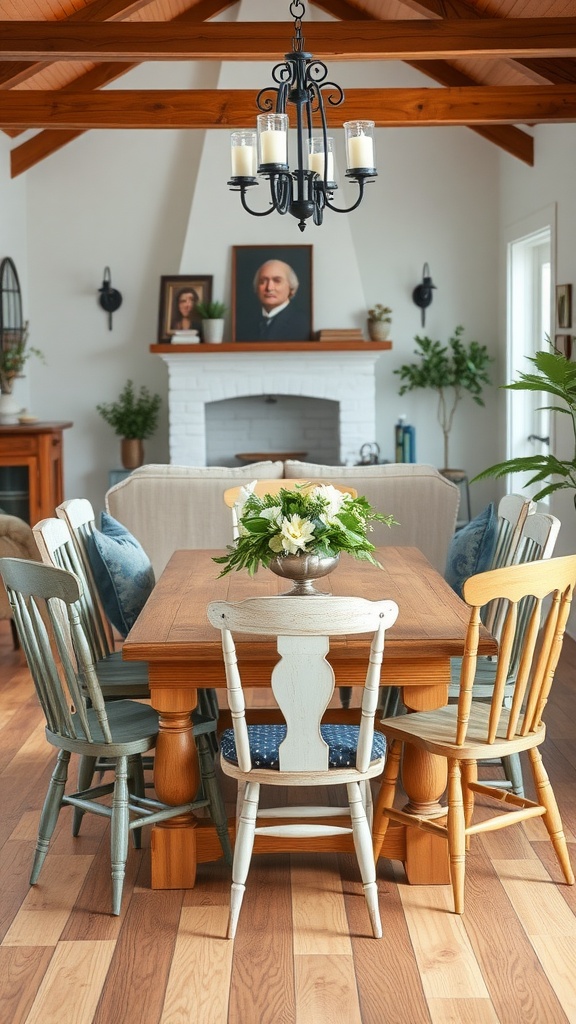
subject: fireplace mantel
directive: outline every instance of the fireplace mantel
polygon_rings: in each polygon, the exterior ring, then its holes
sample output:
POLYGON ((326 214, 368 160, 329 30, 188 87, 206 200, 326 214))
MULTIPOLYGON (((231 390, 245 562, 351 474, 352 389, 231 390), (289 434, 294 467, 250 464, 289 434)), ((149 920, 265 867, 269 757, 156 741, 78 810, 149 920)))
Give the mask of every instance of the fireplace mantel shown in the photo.
POLYGON ((383 351, 392 349, 392 341, 376 342, 298 342, 244 342, 213 344, 207 344, 203 343, 191 345, 181 344, 155 344, 150 346, 150 352, 161 355, 190 354, 242 353, 269 352, 313 352, 317 354, 324 352, 349 351, 383 351))
MULTIPOLYGON (((231 399, 271 395, 284 395, 307 399, 321 399, 338 403, 338 435, 336 439, 338 461, 345 462, 350 453, 359 451, 362 444, 375 439, 375 365, 384 352, 392 347, 392 342, 258 342, 188 345, 176 344, 152 345, 149 350, 161 358, 168 369, 169 429, 170 463, 182 465, 206 466, 206 405, 231 399)), ((234 452, 242 442, 236 431, 236 424, 232 423, 230 451, 234 452)), ((264 450, 260 441, 253 442, 249 450, 264 450)))

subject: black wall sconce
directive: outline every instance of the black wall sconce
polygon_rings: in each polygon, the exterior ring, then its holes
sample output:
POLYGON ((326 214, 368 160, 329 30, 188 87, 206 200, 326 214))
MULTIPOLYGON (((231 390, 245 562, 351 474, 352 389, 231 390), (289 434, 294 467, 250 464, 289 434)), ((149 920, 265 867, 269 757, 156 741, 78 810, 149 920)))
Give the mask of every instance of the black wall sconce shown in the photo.
POLYGON ((99 300, 101 307, 109 314, 109 330, 112 330, 112 314, 119 309, 122 303, 122 294, 111 286, 111 274, 109 266, 104 268, 104 277, 102 286, 99 290, 99 300))
POLYGON ((413 301, 421 310, 421 323, 423 328, 425 325, 425 310, 432 302, 433 296, 431 291, 437 287, 433 284, 428 265, 426 262, 423 268, 423 278, 421 283, 413 290, 413 301))

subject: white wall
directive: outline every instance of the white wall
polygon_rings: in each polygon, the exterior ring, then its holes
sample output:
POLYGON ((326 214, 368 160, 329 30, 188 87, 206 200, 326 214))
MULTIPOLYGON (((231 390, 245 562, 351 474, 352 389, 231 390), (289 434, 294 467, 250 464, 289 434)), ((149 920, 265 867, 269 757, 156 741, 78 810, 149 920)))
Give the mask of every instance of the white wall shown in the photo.
MULTIPOLYGON (((73 420, 65 445, 65 495, 85 495, 100 509, 110 470, 119 466, 119 441, 95 411, 96 402, 113 400, 129 376, 166 396, 166 370, 148 346, 156 340, 160 276, 173 273, 213 274, 215 295, 229 302, 231 254, 233 245, 284 242, 314 244, 315 326, 364 325, 366 308, 378 301, 393 307, 393 351, 383 354, 378 364, 377 437, 384 457, 393 458, 393 424, 402 411, 416 427, 418 460, 442 465, 442 438, 432 393, 417 392, 400 399, 394 369, 412 357, 414 336, 421 331, 420 312, 410 298, 427 261, 437 288, 427 315, 425 333, 445 341, 458 323, 466 326, 466 338, 485 342, 494 353, 503 342, 497 326, 499 187, 499 151, 467 129, 396 129, 377 132, 378 180, 369 186, 363 205, 350 217, 327 213, 324 227, 309 226, 302 237, 292 218, 250 218, 225 186, 229 174, 228 132, 108 131, 86 133, 11 184, 5 159, 0 167, 0 197, 5 187, 21 197, 16 235, 27 236, 28 273, 23 276, 25 314, 31 325, 31 341, 46 352, 47 365, 29 363, 32 411, 45 418, 73 420), (111 332, 97 300, 106 264, 124 300, 111 332), (205 138, 216 157, 202 160, 205 138), (196 218, 187 236, 192 209, 196 218)), ((451 462, 473 474, 493 460, 497 448, 496 389, 489 389, 485 412, 466 397, 457 414, 451 442, 451 462)), ((146 64, 120 81, 124 87, 208 87, 217 81, 217 66, 184 64, 146 64)), ((431 83, 409 67, 342 64, 329 67, 331 76, 343 85, 431 83)), ((145 443, 147 461, 168 461, 166 401, 159 435, 145 443)), ((495 483, 473 485, 474 512, 496 492, 495 483)), ((259 63, 249 70, 257 89, 270 81, 270 65, 259 63)), ((257 7, 269 17, 269 4, 255 0, 257 7)), ((8 255, 18 256, 15 243, 8 255)))

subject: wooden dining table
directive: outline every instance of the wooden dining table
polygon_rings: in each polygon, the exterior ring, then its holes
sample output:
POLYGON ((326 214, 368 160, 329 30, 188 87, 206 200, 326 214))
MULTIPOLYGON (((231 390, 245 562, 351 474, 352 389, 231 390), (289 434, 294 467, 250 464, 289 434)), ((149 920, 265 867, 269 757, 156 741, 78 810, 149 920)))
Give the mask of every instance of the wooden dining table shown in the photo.
MULTIPOLYGON (((198 687, 226 687, 220 632, 209 624, 205 610, 211 600, 238 600, 287 592, 291 582, 262 569, 252 578, 245 572, 233 572, 221 578, 213 557, 222 552, 201 550, 178 550, 173 555, 123 645, 123 659, 148 662, 151 702, 159 713, 159 731, 154 764, 154 786, 159 799, 173 806, 193 801, 199 786, 199 771, 190 713, 196 705, 198 687)), ((462 655, 469 610, 417 548, 383 547, 377 550, 382 569, 343 555, 335 572, 319 581, 318 589, 333 595, 395 600, 400 612, 394 627, 387 633, 381 684, 401 687, 405 707, 415 711, 441 707, 447 702, 451 658, 462 655)), ((197 863, 220 859, 221 847, 210 819, 187 814, 152 828, 152 888, 189 888, 195 885, 197 863)), ((403 861, 408 881, 419 885, 448 883, 449 873, 445 840, 414 829, 390 825, 381 855, 403 861)), ((409 801, 405 807, 434 817, 444 814, 440 801, 446 786, 446 762, 413 748, 406 749, 401 780, 409 801)), ((363 686, 366 672, 370 638, 361 635, 332 638, 329 657, 339 686, 363 686)), ((244 683, 251 687, 270 687, 271 670, 278 657, 273 639, 251 635, 237 639, 237 655, 244 683)), ((350 835, 311 840, 311 849, 353 850, 350 835)), ((285 840, 257 835, 254 851, 302 849, 285 840)), ((497 654, 497 641, 482 627, 479 648, 480 654, 497 654)), ((326 713, 326 720, 351 720, 355 711, 332 707, 326 713)), ((233 838, 234 820, 229 823, 233 838)))

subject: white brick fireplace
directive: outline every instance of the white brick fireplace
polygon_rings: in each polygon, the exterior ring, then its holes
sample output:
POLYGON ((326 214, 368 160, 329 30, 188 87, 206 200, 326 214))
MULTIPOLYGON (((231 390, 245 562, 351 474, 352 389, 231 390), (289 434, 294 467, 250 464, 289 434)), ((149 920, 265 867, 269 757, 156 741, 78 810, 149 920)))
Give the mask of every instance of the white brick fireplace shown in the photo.
MULTIPOLYGON (((233 455, 246 450, 238 421, 223 400, 259 396, 297 396, 308 400, 306 420, 309 433, 314 400, 322 399, 337 403, 334 444, 335 462, 344 464, 365 443, 375 439, 375 364, 382 352, 372 344, 367 343, 353 350, 334 349, 318 344, 318 352, 303 346, 301 351, 266 351, 231 345, 202 347, 191 352, 176 351, 161 354, 169 373, 169 434, 170 460, 171 464, 203 466, 207 464, 206 410, 210 403, 222 402, 219 430, 229 429, 231 460, 225 464, 237 465, 233 455)), ((256 450, 264 452, 268 450, 264 434, 256 450)), ((306 444, 311 462, 314 457, 314 445, 306 444)), ((320 419, 319 432, 324 428, 320 419)))

